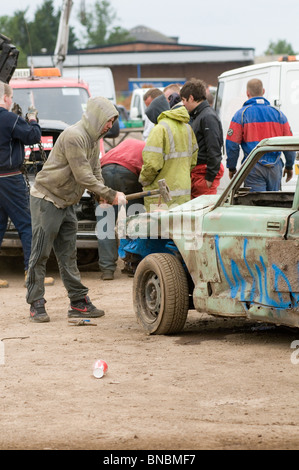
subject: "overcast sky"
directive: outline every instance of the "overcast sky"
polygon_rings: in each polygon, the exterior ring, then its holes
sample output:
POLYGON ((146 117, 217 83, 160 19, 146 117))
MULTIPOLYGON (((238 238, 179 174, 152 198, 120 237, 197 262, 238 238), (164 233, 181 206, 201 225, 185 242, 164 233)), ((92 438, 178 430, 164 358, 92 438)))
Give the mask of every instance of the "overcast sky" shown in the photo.
MULTIPOLYGON (((118 20, 114 25, 130 29, 140 24, 156 30, 168 36, 175 36, 179 38, 179 42, 185 44, 210 45, 255 48, 255 55, 262 55, 268 47, 270 41, 276 42, 280 39, 285 40, 292 45, 294 51, 299 53, 299 36, 298 32, 299 0, 213 0, 212 2, 200 0, 150 0, 149 2, 140 0, 110 0, 110 4, 117 13, 118 20)), ((1 1, 0 16, 7 15, 11 16, 16 10, 23 10, 28 7, 28 19, 31 19, 36 9, 43 2, 39 0, 8 0, 8 2, 1 1)), ((76 17, 81 5, 81 0, 73 0, 73 6, 70 25, 76 26, 76 17)), ((62 7, 63 0, 54 0, 54 4, 57 9, 62 7)), ((84 0, 87 8, 94 4, 94 0, 84 0)))

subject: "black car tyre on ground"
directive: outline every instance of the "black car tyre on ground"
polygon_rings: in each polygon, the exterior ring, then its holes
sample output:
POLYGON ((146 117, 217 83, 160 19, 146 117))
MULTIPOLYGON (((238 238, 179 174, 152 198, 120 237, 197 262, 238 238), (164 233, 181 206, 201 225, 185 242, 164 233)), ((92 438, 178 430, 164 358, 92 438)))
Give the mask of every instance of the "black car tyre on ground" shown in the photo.
POLYGON ((188 314, 189 298, 189 291, 186 273, 181 263, 174 255, 161 253, 155 253, 147 256, 140 262, 134 275, 133 296, 134 308, 138 321, 149 334, 172 334, 177 333, 183 329, 188 314))

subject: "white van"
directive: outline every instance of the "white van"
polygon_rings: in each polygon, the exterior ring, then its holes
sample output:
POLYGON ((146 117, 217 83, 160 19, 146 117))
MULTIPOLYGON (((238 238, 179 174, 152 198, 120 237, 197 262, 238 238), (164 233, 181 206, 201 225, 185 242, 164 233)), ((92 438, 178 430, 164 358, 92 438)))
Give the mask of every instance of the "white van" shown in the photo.
MULTIPOLYGON (((274 106, 281 110, 286 116, 290 124, 294 135, 299 135, 299 62, 281 62, 277 61, 253 65, 231 70, 223 73, 218 78, 218 86, 215 104, 215 108, 221 120, 223 128, 224 142, 232 118, 236 111, 241 108, 243 104, 247 99, 246 90, 247 82, 253 78, 258 78, 262 80, 265 91, 264 97, 274 106)), ((293 190, 299 173, 299 160, 295 167, 295 176, 289 183, 285 183, 285 177, 283 180, 283 190, 293 190)), ((229 181, 227 168, 225 174, 221 181, 219 189, 221 192, 227 185, 229 181)), ((223 163, 226 167, 226 156, 224 153, 223 163)), ((240 150, 240 161, 242 159, 240 150)))
MULTIPOLYGON (((135 119, 142 120, 144 124, 144 122, 146 117, 145 113, 146 107, 143 98, 145 94, 150 88, 137 88, 133 90, 131 99, 130 110, 130 119, 134 120, 135 119)), ((162 91, 163 91, 163 88, 158 88, 162 91)))
MULTIPOLYGON (((84 81, 88 83, 91 97, 101 96, 109 99, 116 107, 116 94, 114 81, 112 72, 109 67, 94 66, 86 67, 69 66, 69 67, 63 66, 63 78, 76 78, 84 81)), ((111 128, 106 135, 105 138, 115 138, 119 136, 120 129, 119 120, 116 120, 111 128)))
POLYGON ((79 78, 87 82, 89 85, 90 92, 92 97, 96 96, 100 96, 104 97, 108 99, 114 104, 116 104, 116 94, 114 81, 112 72, 109 67, 94 66, 86 67, 77 67, 73 66, 69 67, 63 66, 63 77, 66 78, 72 77, 73 78, 79 78))
POLYGON ((145 119, 145 109, 146 107, 144 103, 143 98, 144 94, 148 91, 148 88, 138 88, 133 91, 131 99, 130 108, 130 119, 139 119, 144 121, 145 119))

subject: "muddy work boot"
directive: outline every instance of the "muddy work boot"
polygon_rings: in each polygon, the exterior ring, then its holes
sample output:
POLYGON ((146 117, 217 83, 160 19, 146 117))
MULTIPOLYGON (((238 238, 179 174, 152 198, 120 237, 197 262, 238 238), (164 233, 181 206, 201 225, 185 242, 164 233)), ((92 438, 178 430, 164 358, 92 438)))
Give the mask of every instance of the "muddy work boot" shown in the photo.
POLYGON ((47 313, 45 309, 45 305, 46 301, 45 299, 41 299, 32 303, 30 307, 30 319, 31 321, 40 323, 45 322, 49 322, 50 318, 47 313))
POLYGON ((9 286, 9 285, 8 281, 0 279, 0 288, 5 288, 9 286))
POLYGON ((105 271, 104 273, 103 271, 101 278, 102 276, 102 280, 112 280, 114 279, 114 275, 113 271, 105 271))
POLYGON ((104 311, 96 308, 91 302, 88 296, 85 296, 85 298, 75 301, 71 301, 68 312, 68 317, 71 318, 97 318, 102 316, 105 315, 104 311))

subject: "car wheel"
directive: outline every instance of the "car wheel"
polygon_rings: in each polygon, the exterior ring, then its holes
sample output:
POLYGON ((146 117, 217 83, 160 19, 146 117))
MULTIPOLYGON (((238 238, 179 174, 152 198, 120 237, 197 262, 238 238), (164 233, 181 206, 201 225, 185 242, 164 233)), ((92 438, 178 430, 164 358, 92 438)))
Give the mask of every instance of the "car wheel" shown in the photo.
POLYGON ((134 308, 138 321, 149 334, 171 334, 179 332, 183 329, 188 314, 189 298, 189 291, 186 273, 181 263, 174 255, 161 253, 147 255, 139 264, 134 275, 133 296, 134 308))

